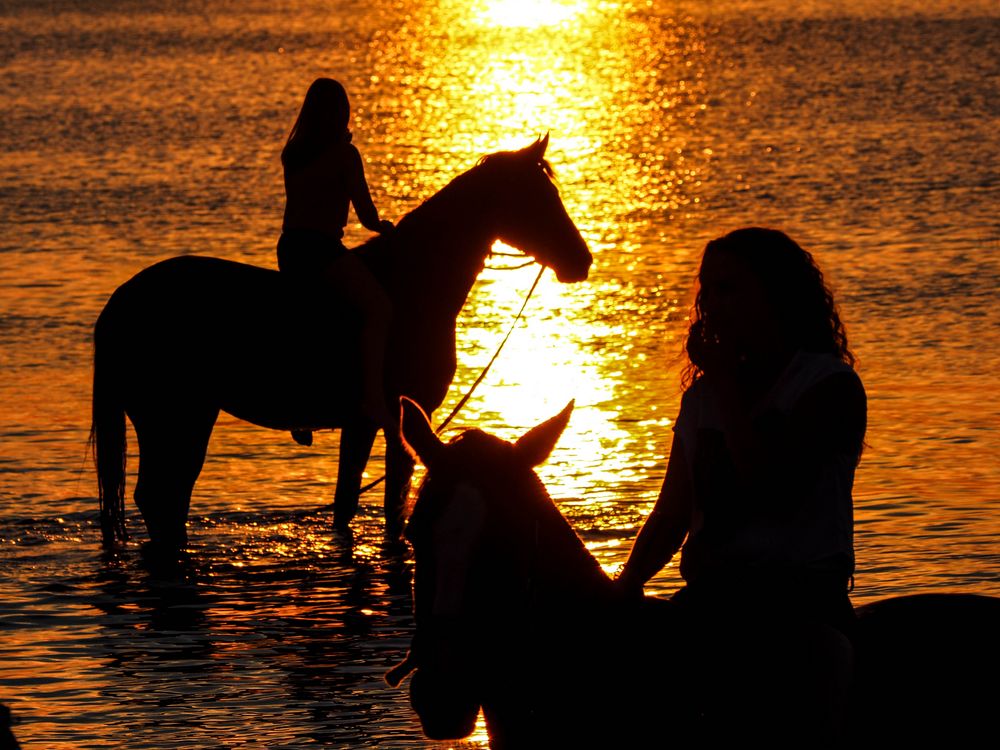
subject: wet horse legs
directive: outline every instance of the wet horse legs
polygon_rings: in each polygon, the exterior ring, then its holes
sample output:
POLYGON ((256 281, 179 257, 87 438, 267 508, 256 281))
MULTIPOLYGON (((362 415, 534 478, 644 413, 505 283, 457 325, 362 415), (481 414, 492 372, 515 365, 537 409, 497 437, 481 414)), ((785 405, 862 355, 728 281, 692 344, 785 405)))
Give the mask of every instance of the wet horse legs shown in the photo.
POLYGON ((187 543, 186 524, 192 490, 203 465, 209 440, 219 411, 158 408, 155 413, 130 414, 139 443, 139 472, 134 497, 143 517, 151 541, 155 547, 176 550, 183 548, 187 543))
POLYGON ((366 420, 357 420, 352 423, 344 425, 341 432, 338 474, 334 500, 334 525, 337 530, 346 531, 357 512, 359 504, 359 496, 364 470, 369 458, 377 429, 373 422, 366 420))
MULTIPOLYGON (((363 474, 377 431, 373 423, 366 421, 345 426, 341 433, 340 454, 337 483, 334 501, 334 527, 345 532, 358 511, 363 474)), ((390 435, 386 440, 386 477, 384 493, 385 535, 392 540, 401 537, 406 518, 406 506, 414 464, 412 459, 405 450, 398 435, 390 435)))

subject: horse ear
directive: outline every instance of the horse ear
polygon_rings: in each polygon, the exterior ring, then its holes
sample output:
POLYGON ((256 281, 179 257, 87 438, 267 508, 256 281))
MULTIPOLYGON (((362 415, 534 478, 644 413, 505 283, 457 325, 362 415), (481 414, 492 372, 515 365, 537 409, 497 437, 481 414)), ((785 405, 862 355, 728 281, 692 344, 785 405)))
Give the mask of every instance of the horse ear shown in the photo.
POLYGON ((404 445, 414 457, 418 458, 426 467, 431 468, 442 452, 444 447, 432 429, 429 419, 423 409, 414 401, 404 396, 401 399, 401 434, 404 445))
POLYGON ((549 141, 549 133, 546 133, 544 137, 541 137, 529 146, 527 150, 533 160, 537 163, 541 163, 544 157, 549 141))
POLYGON ((548 458, 569 421, 575 403, 572 399, 563 410, 557 415, 531 429, 515 442, 515 450, 520 457, 528 462, 529 466, 537 466, 548 458))

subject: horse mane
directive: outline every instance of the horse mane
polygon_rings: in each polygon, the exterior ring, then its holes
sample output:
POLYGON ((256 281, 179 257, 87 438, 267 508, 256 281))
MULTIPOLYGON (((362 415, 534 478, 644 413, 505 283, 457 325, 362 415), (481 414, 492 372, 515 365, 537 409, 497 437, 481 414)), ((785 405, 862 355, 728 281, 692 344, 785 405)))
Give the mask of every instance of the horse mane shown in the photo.
MULTIPOLYGON (((394 243, 393 235, 400 232, 412 233, 419 232, 421 227, 436 224, 442 215, 453 215, 459 210, 455 206, 457 196, 464 195, 471 198, 470 184, 521 165, 526 157, 521 151, 511 150, 494 152, 481 157, 474 167, 456 176, 442 188, 409 211, 398 221, 394 232, 372 236, 354 250, 378 264, 389 254, 394 243)), ((555 171, 547 159, 542 158, 538 164, 542 170, 551 180, 555 181, 555 171)))
POLYGON ((428 229, 445 221, 448 216, 461 212, 460 201, 463 195, 468 193, 467 187, 475 171, 474 168, 454 178, 444 187, 403 215, 396 225, 395 229, 388 233, 373 235, 353 250, 376 267, 384 265, 391 258, 400 234, 408 235, 407 245, 411 246, 422 246, 424 238, 429 235, 428 229))
MULTIPOLYGON (((501 165, 508 165, 518 159, 523 159, 525 155, 520 151, 501 151, 486 155, 480 158, 476 166, 501 165)), ((539 163, 543 171, 550 179, 555 180, 555 172, 548 159, 542 158, 539 163)))

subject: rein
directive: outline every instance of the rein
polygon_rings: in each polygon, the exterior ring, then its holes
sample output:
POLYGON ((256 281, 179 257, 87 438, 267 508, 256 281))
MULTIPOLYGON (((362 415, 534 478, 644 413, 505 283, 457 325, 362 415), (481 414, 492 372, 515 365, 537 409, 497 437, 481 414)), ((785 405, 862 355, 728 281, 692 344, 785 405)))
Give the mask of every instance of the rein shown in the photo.
MULTIPOLYGON (((518 270, 529 266, 536 262, 534 259, 530 258, 526 261, 517 265, 505 266, 487 266, 493 270, 503 271, 518 270)), ((521 253, 510 253, 493 250, 491 250, 489 256, 491 257, 517 258, 526 258, 525 254, 521 253)))
MULTIPOLYGON (((522 317, 527 305, 533 294, 545 270, 546 266, 542 265, 519 310, 507 333, 499 345, 491 359, 463 397, 441 424, 435 429, 435 434, 441 434, 447 426, 465 405, 476 389, 481 383, 498 357, 522 317)), ((379 485, 385 478, 385 474, 359 489, 359 496, 379 485)), ((530 262, 518 267, 530 266, 530 262)))
POLYGON ((541 267, 518 312, 508 331, 491 359, 470 388, 448 416, 434 432, 440 434, 464 406, 486 375, 498 357, 521 318, 531 297, 545 270, 545 265, 541 267))

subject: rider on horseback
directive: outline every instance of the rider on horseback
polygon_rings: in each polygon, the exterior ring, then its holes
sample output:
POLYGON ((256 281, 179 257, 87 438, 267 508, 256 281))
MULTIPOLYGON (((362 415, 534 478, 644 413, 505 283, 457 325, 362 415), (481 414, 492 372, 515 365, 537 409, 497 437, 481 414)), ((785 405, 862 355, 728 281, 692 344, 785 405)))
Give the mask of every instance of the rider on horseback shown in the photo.
POLYGON ((854 474, 864 445, 866 399, 832 295, 811 255, 786 235, 775 230, 748 227, 707 243, 686 347, 690 360, 666 476, 656 506, 640 531, 619 579, 623 591, 634 594, 681 549, 680 572, 686 584, 673 599, 692 623, 692 638, 701 648, 697 670, 717 697, 724 689, 749 720, 758 720, 772 711, 784 712, 783 725, 823 727, 830 738, 843 731, 843 713, 850 660, 848 641, 855 617, 847 594, 854 568, 852 501, 854 474), (801 679, 794 677, 809 660, 818 663, 801 679))
MULTIPOLYGON (((381 234, 393 230, 393 223, 381 219, 371 197, 359 151, 351 142, 349 99, 343 86, 332 78, 318 78, 309 87, 299 114, 281 154, 286 196, 282 232, 277 245, 278 267, 283 272, 311 282, 318 280, 339 298, 345 299, 360 312, 362 320, 361 349, 363 373, 361 412, 384 428, 394 424, 385 405, 383 381, 384 354, 391 311, 390 301, 384 290, 362 261, 345 247, 342 240, 351 204, 364 227, 381 234)), ((300 444, 311 445, 311 430, 293 430, 292 435, 300 444)))

